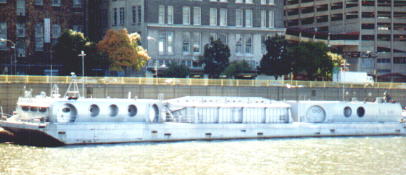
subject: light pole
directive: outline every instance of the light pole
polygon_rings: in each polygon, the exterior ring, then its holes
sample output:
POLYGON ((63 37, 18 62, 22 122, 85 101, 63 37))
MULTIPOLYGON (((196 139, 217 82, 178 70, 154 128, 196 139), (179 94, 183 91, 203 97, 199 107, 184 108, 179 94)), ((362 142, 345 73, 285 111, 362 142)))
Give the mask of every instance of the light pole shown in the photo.
MULTIPOLYGON (((9 48, 14 49, 14 59, 16 59, 16 44, 12 41, 7 39, 1 38, 0 37, 0 42, 9 42, 13 45, 9 48)), ((13 74, 13 57, 10 57, 10 74, 13 74)))
POLYGON ((82 57, 82 94, 84 98, 85 96, 85 80, 84 65, 84 58, 86 55, 84 51, 82 50, 80 54, 78 56, 82 57))

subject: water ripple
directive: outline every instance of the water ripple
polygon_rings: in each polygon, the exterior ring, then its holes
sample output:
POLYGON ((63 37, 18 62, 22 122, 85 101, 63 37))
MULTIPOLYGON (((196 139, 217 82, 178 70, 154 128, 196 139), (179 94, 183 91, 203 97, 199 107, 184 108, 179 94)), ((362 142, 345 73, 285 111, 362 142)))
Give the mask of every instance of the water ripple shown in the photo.
POLYGON ((347 137, 343 138, 319 138, 297 139, 247 140, 199 142, 190 142, 135 144, 100 145, 86 146, 71 146, 52 148, 43 148, 6 144, 0 144, 0 175, 17 175, 21 174, 28 175, 71 175, 84 174, 88 175, 111 174, 129 175, 136 174, 158 174, 184 175, 188 174, 209 175, 215 174, 226 175, 244 175, 248 174, 265 175, 289 175, 293 174, 306 175, 312 174, 331 175, 340 174, 353 175, 379 175, 383 174, 400 175, 406 174, 406 137, 347 137))

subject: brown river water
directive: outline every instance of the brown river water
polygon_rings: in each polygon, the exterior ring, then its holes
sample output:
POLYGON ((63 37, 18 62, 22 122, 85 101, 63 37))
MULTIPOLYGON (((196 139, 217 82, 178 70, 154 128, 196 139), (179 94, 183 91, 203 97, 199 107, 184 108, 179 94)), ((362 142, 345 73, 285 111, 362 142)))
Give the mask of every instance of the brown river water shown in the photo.
POLYGON ((113 174, 124 175, 151 174, 174 175, 274 175, 336 175, 406 175, 406 137, 342 137, 338 138, 315 138, 293 139, 245 140, 221 141, 198 141, 163 143, 147 143, 100 145, 70 146, 48 148, 16 145, 5 143, 0 143, 0 175, 76 175, 80 174, 91 175, 113 174))

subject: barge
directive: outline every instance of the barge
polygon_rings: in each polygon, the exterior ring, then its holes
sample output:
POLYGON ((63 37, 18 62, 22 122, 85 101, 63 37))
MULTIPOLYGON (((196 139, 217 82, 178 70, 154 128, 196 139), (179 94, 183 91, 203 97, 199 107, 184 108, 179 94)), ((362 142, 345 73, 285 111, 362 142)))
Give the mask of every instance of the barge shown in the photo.
POLYGON ((265 98, 255 97, 227 97, 205 96, 190 96, 165 100, 161 98, 155 99, 142 99, 132 98, 130 94, 128 98, 81 98, 79 91, 76 84, 71 84, 74 88, 61 97, 55 87, 49 97, 43 92, 36 96, 32 95, 31 91, 25 91, 24 95, 18 99, 16 109, 13 116, 0 121, 0 126, 13 134, 15 143, 44 146, 84 144, 122 143, 137 142, 157 142, 197 140, 241 139, 305 137, 367 136, 406 135, 406 123, 402 122, 402 106, 398 103, 389 103, 378 97, 375 102, 353 101, 277 101, 265 98))

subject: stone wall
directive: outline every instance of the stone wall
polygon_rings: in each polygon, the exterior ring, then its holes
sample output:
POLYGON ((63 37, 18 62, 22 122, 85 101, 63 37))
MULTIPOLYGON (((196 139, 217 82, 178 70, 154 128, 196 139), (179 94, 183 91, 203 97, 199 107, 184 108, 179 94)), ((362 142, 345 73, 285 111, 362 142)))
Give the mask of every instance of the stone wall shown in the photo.
MULTIPOLYGON (((166 99, 185 96, 225 96, 262 97, 271 98, 277 100, 351 100, 352 98, 356 98, 361 101, 367 100, 372 101, 378 96, 382 96, 384 91, 387 91, 393 98, 393 100, 400 102, 404 107, 406 104, 406 89, 395 89, 359 88, 298 88, 276 87, 245 87, 209 86, 165 86, 143 85, 86 85, 86 93, 87 97, 99 98, 108 96, 112 98, 128 98, 128 92, 131 92, 132 97, 136 96, 139 98, 157 98, 159 94, 164 94, 164 98, 166 99)), ((10 113, 14 110, 17 98, 23 94, 24 86, 27 90, 32 89, 34 95, 39 94, 42 90, 49 94, 50 84, 0 84, 0 105, 6 113, 10 113)), ((62 96, 65 92, 68 84, 58 84, 62 96)))

